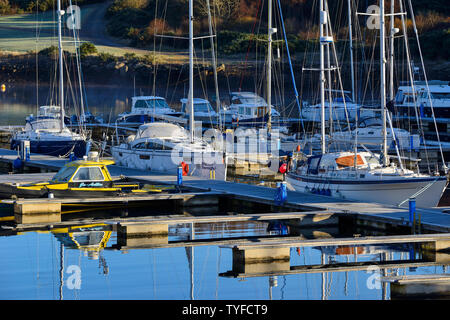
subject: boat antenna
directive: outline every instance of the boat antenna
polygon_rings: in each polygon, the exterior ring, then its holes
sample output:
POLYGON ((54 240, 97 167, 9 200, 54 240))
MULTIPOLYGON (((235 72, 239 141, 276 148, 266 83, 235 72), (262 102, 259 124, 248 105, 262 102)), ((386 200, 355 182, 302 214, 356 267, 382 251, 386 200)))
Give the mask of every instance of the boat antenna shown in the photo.
POLYGON ((65 12, 61 9, 61 0, 58 0, 57 3, 58 28, 58 40, 59 62, 59 87, 60 109, 60 120, 61 126, 60 130, 62 131, 64 127, 64 89, 63 85, 64 81, 63 74, 63 59, 62 36, 62 24, 61 26, 62 20, 62 16, 63 16, 65 12))
POLYGON ((207 11, 208 13, 208 18, 209 32, 211 49, 212 61, 215 85, 216 99, 216 109, 219 114, 220 111, 220 99, 218 85, 217 64, 214 39, 212 25, 212 19, 211 14, 210 1, 206 0, 207 11))
POLYGON ((272 88, 271 90, 272 74, 272 34, 276 32, 276 28, 272 28, 272 0, 268 0, 268 43, 267 66, 267 94, 268 114, 268 118, 267 129, 270 134, 272 128, 271 101, 271 94, 272 88))
POLYGON ((320 4, 319 8, 320 14, 320 25, 319 29, 320 35, 319 33, 320 41, 320 88, 321 110, 321 151, 323 155, 326 151, 325 136, 325 87, 324 52, 324 47, 326 43, 326 40, 324 36, 324 27, 327 23, 327 17, 328 19, 327 13, 324 9, 324 0, 320 0, 320 4))
POLYGON ((386 75, 385 44, 385 23, 384 0, 380 0, 380 31, 379 35, 380 43, 380 93, 381 101, 382 123, 382 140, 383 166, 388 166, 387 147, 387 132, 386 123, 387 119, 386 110, 386 75))
POLYGON ((355 104, 356 103, 356 99, 355 95, 356 93, 355 89, 354 68, 353 46, 352 25, 352 16, 351 12, 352 7, 351 4, 351 0, 348 0, 348 18, 349 38, 349 47, 350 57, 351 77, 352 96, 352 100, 355 104))
POLYGON ((189 0, 189 84, 188 101, 188 105, 190 113, 189 115, 190 135, 190 142, 193 143, 194 141, 194 116, 193 93, 193 71, 194 73, 193 66, 193 17, 193 0, 189 0))

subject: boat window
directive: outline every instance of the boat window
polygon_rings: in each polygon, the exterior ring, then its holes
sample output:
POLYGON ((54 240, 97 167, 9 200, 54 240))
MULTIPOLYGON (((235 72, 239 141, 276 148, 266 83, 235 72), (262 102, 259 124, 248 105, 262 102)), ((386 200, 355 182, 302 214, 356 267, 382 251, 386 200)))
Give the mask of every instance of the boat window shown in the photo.
POLYGON ((79 168, 79 169, 72 180, 75 181, 103 181, 104 179, 103 175, 100 168, 98 167, 82 167, 84 168, 79 168))
POLYGON ((315 174, 319 173, 318 172, 318 169, 319 163, 321 159, 321 157, 313 157, 308 159, 308 173, 315 174))
POLYGON ((152 143, 151 149, 156 150, 164 150, 164 148, 162 144, 158 143, 152 143))
POLYGON ((198 112, 212 112, 212 108, 210 104, 208 103, 196 103, 194 106, 195 111, 198 112))
POLYGON ((146 108, 147 106, 144 100, 140 100, 136 101, 136 102, 134 106, 136 108, 146 108))
POLYGON ((147 104, 148 108, 156 109, 169 108, 169 107, 165 100, 161 99, 147 99, 149 100, 145 100, 146 104, 147 104))
POLYGON ((72 176, 75 172, 77 168, 72 166, 68 167, 64 167, 52 178, 51 182, 65 182, 69 181, 72 176))
POLYGON ((251 115, 251 113, 252 109, 250 108, 246 108, 246 110, 245 114, 247 115, 251 115))
POLYGON ((352 103, 352 100, 346 93, 343 98, 342 95, 342 94, 338 96, 336 96, 333 100, 334 102, 341 103, 345 102, 348 103, 352 103))
POLYGON ((169 108, 169 107, 165 100, 161 99, 149 99, 145 100, 137 100, 134 105, 135 108, 149 108, 154 109, 169 108))
POLYGON ((443 93, 437 93, 435 92, 431 94, 433 100, 434 99, 450 99, 450 93, 446 93, 442 92, 443 93))
POLYGON ((133 147, 136 149, 145 149, 147 148, 146 144, 147 144, 146 142, 142 142, 137 144, 133 147))
POLYGON ((244 107, 239 107, 239 114, 244 114, 244 107))
POLYGON ((373 156, 365 156, 365 159, 368 164, 379 164, 379 159, 377 157, 373 156))
POLYGON ((401 104, 403 101, 403 91, 401 90, 399 90, 396 95, 395 98, 395 102, 399 104, 401 104))
POLYGON ((409 103, 414 103, 415 101, 414 96, 410 94, 407 94, 405 97, 405 98, 404 102, 409 103))

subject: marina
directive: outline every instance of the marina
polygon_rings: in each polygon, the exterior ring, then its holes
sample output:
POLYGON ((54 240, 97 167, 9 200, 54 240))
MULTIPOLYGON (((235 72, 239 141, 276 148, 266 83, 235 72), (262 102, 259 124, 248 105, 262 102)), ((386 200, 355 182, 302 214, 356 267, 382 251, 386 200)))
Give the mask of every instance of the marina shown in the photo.
MULTIPOLYGON (((364 279, 367 271, 374 267, 384 276, 388 270, 426 270, 443 267, 445 271, 450 261, 447 251, 450 247, 450 219, 445 208, 416 209, 417 220, 410 221, 410 210, 379 204, 338 200, 327 196, 299 193, 289 190, 282 206, 276 203, 277 188, 192 177, 183 177, 182 186, 185 192, 169 195, 159 194, 125 198, 70 198, 1 200, 4 214, 1 236, 10 237, 14 235, 48 233, 53 234, 59 238, 68 233, 74 241, 78 234, 89 238, 89 245, 78 244, 75 250, 86 252, 91 259, 100 259, 101 255, 111 256, 117 251, 124 252, 185 249, 193 251, 188 261, 194 271, 193 252, 198 256, 205 250, 216 250, 218 255, 229 256, 227 266, 217 272, 217 279, 256 279, 269 279, 267 298, 275 298, 279 280, 304 275, 323 275, 322 283, 327 283, 328 275, 357 274, 364 279), (319 248, 325 251, 335 247, 341 257, 346 256, 356 260, 327 263, 322 256, 322 264, 299 264, 297 251, 305 253, 319 248), (34 208, 41 205, 58 204, 59 211, 42 210, 38 215, 60 217, 47 221, 41 217, 37 220, 22 221, 17 217, 29 215, 16 208, 27 202, 34 208), (384 254, 373 253, 382 260, 364 260, 377 246, 389 248, 384 254), (231 232, 235 228, 250 228, 245 232, 231 232), (282 227, 268 233, 270 225, 282 227), (8 219, 6 212, 15 212, 15 216, 8 219), (223 233, 224 228, 230 228, 230 234, 223 233), (95 245, 94 238, 101 243, 95 245), (104 210, 110 210, 105 217, 104 210)), ((29 173, 0 175, 0 181, 21 183, 52 176, 57 169, 63 166, 69 160, 31 154, 26 164, 35 171, 41 168, 44 173, 29 173)), ((153 184, 177 185, 176 176, 158 174, 110 165, 109 170, 113 176, 126 173, 133 180, 153 184)), ((389 280, 383 276, 380 282, 381 298, 398 298, 415 296, 420 290, 416 288, 400 291, 392 275, 389 280)), ((445 273, 440 283, 444 284, 434 288, 434 294, 446 294, 445 273)), ((4 150, 0 162, 11 163, 15 156, 4 150)), ((190 285, 189 297, 206 297, 195 293, 196 279, 190 285)), ((65 243, 60 249, 69 255, 73 247, 65 243)), ((63 287, 61 297, 70 298, 72 292, 63 287)), ((220 290, 216 287, 218 299, 227 297, 219 294, 220 290)), ((328 297, 325 289, 322 294, 322 298, 328 297)), ((431 282, 424 279, 425 287, 431 282)))
MULTIPOLYGON (((450 295, 450 148, 448 133, 450 91, 446 73, 433 71, 443 80, 433 80, 425 67, 431 53, 422 51, 418 30, 425 30, 422 6, 417 20, 410 0, 378 1, 370 6, 349 0, 329 3, 325 0, 294 4, 276 0, 251 4, 243 0, 230 4, 225 14, 217 1, 164 3, 127 3, 123 1, 70 4, 57 0, 46 8, 29 6, 0 18, 0 39, 16 20, 35 28, 35 49, 23 54, 1 54, 0 93, 0 294, 2 300, 344 300, 448 299, 450 295), (52 46, 40 50, 38 42, 51 40, 52 46), (297 12, 285 8, 301 8, 303 19, 298 21, 297 12), (78 16, 81 10, 92 26, 78 16)), ((181 312, 199 315, 191 307, 181 312)), ((200 309, 213 316, 213 309, 200 309)), ((25 33, 19 25, 13 32, 25 33)), ((13 0, 10 10, 19 8, 13 0)))

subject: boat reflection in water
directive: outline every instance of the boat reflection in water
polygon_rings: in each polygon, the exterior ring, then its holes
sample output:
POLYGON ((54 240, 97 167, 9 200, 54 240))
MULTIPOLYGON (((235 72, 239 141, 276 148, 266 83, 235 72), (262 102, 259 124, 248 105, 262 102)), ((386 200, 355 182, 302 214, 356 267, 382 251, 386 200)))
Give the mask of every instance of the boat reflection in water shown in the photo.
MULTIPOLYGON (((333 227, 312 229, 291 227, 282 221, 241 221, 229 223, 186 223, 169 225, 166 236, 143 235, 139 237, 121 234, 118 226, 103 221, 67 226, 68 218, 64 213, 64 226, 38 232, 4 233, 8 229, 1 228, 0 250, 6 255, 15 255, 16 259, 5 259, 0 265, 4 285, 0 287, 0 297, 10 298, 45 299, 225 299, 388 299, 393 297, 391 287, 384 279, 391 276, 431 275, 446 271, 450 261, 450 254, 442 253, 429 255, 410 245, 294 247, 287 248, 288 259, 264 263, 245 263, 238 266, 238 261, 227 245, 243 242, 255 244, 270 241, 280 242, 291 239, 332 239, 340 229, 333 227), (74 275, 79 275, 80 282, 74 281, 74 275), (23 276, 31 270, 32 276, 23 276)), ((127 218, 135 221, 140 219, 131 212, 127 218)), ((112 220, 117 215, 109 218, 103 214, 101 219, 112 220)), ((100 217, 89 215, 89 219, 100 217)))

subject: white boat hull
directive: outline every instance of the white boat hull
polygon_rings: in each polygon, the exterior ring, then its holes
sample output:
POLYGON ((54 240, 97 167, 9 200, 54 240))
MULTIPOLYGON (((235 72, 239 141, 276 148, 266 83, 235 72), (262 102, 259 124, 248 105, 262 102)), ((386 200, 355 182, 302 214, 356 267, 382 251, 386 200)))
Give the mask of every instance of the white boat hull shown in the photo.
POLYGON ((374 203, 380 203, 397 206, 403 202, 402 207, 408 207, 408 199, 422 189, 431 184, 427 189, 415 197, 417 207, 426 208, 436 207, 447 185, 447 181, 446 177, 431 177, 431 179, 416 179, 412 178, 398 179, 368 182, 359 180, 345 181, 345 183, 333 182, 327 179, 311 181, 307 179, 303 179, 299 176, 290 174, 286 178, 288 183, 295 191, 307 193, 320 193, 321 190, 327 190, 330 195, 337 198, 351 200, 374 203))
MULTIPOLYGON (((180 163, 173 161, 172 152, 162 150, 144 151, 140 152, 133 150, 117 147, 112 147, 112 155, 117 165, 135 169, 150 171, 157 173, 176 175, 180 163)), ((222 180, 226 180, 226 161, 223 163, 216 163, 210 164, 209 162, 201 161, 201 163, 191 163, 190 159, 186 159, 185 161, 189 166, 189 176, 201 176, 209 179, 222 180)), ((222 157, 222 155, 217 154, 218 157, 222 157)))

